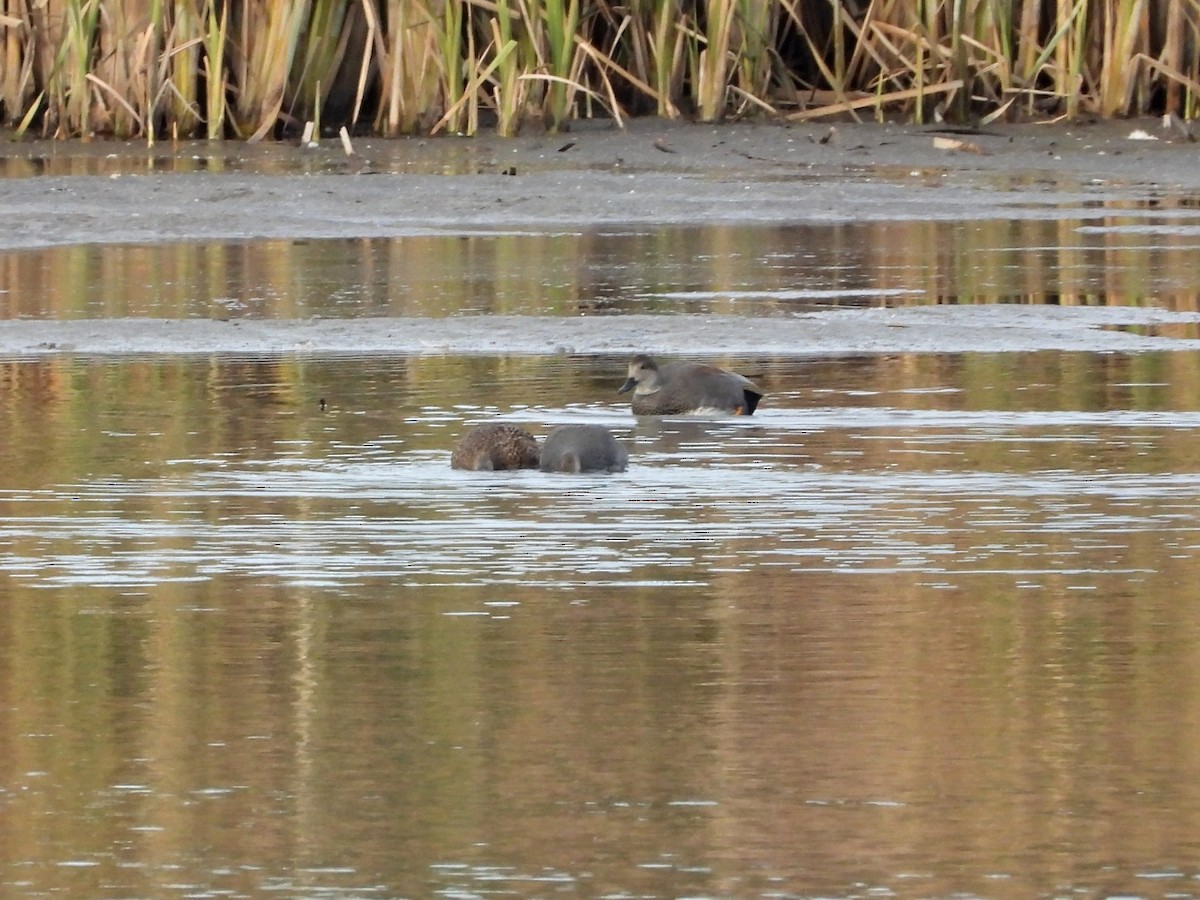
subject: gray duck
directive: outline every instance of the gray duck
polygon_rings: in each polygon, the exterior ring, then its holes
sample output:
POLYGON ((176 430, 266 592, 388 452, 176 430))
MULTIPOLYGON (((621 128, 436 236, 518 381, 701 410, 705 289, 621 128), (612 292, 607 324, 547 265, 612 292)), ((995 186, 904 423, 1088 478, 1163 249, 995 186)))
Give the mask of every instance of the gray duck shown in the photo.
POLYGON ((709 364, 686 362, 671 363, 660 367, 650 355, 638 354, 630 360, 627 379, 617 393, 633 391, 632 410, 635 415, 727 414, 752 415, 764 393, 752 382, 742 375, 709 364))
POLYGON ((551 430, 544 440, 541 453, 540 468, 543 472, 583 473, 588 472, 624 472, 628 462, 628 452, 607 429, 601 426, 581 424, 559 426, 551 430))

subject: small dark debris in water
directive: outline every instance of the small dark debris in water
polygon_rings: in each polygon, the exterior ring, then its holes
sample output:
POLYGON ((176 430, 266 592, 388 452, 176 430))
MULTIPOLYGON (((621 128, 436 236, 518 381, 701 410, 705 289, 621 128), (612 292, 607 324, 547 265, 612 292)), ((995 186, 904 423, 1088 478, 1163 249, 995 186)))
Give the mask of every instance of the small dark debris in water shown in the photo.
POLYGON ((666 153, 674 153, 678 152, 664 139, 660 138, 653 141, 653 146, 660 151, 666 153))
POLYGON ((959 136, 983 136, 1000 137, 1001 135, 997 132, 985 129, 976 125, 963 125, 959 126, 944 124, 934 128, 926 129, 923 133, 952 135, 959 136))
POLYGON ((733 152, 737 155, 752 161, 776 162, 766 157, 758 156, 740 149, 734 149, 733 152))
POLYGON ((509 166, 502 170, 500 174, 507 176, 515 176, 517 173, 515 166, 509 166))
POLYGON ((571 140, 559 147, 557 152, 562 153, 570 150, 576 146, 577 142, 576 140, 571 140))
POLYGON ((616 304, 614 300, 610 298, 598 297, 597 298, 583 299, 577 301, 576 306, 578 311, 582 314, 600 314, 617 311, 616 304))

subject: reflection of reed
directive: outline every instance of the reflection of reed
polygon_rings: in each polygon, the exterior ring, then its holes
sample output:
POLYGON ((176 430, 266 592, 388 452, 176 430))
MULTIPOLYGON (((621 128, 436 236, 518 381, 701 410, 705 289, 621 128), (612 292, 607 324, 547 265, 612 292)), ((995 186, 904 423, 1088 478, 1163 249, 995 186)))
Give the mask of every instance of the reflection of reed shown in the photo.
MULTIPOLYGON (((1055 495, 1039 505, 1014 496, 887 496, 832 535, 799 510, 773 508, 784 547, 763 547, 754 522, 768 498, 678 505, 669 514, 694 565, 678 566, 661 550, 632 583, 547 587, 536 576, 501 584, 454 583, 413 554, 411 567, 381 578, 373 561, 395 547, 346 539, 325 557, 332 565, 359 553, 364 567, 329 585, 279 585, 270 576, 196 571, 195 551, 300 556, 338 525, 445 515, 445 484, 430 482, 422 511, 396 500, 384 475, 371 496, 346 496, 332 485, 272 493, 250 480, 215 495, 178 474, 195 464, 271 474, 278 489, 297 456, 332 474, 452 445, 450 431, 472 415, 615 402, 619 361, 431 357, 411 360, 41 362, 0 365, 2 552, 38 559, 89 552, 118 575, 123 556, 154 555, 152 574, 140 583, 36 585, 28 570, 0 572, 0 784, 5 787, 0 865, 32 892, 155 895, 165 882, 195 891, 426 894, 433 883, 530 886, 561 876, 595 894, 838 894, 862 883, 931 895, 1035 895, 1048 884, 1124 889, 1149 869, 1189 858, 1200 805, 1200 653, 1193 498, 1055 495), (93 517, 102 525, 56 548, 52 520, 93 517), (883 539, 931 562, 916 571, 876 553, 883 539), (138 524, 159 523, 156 548, 138 524)), ((1195 354, 1088 355, 1046 353, 759 361, 776 409, 834 406, 969 410, 1195 410, 1200 407, 1200 362, 1195 354)), ((773 453, 776 466, 808 467, 826 523, 840 521, 832 485, 840 475, 906 472, 1006 473, 1017 486, 1067 470, 1090 482, 1113 472, 1191 473, 1197 441, 1192 429, 1082 434, 1077 441, 986 439, 954 444, 953 435, 865 434, 846 417, 847 427, 812 430, 653 422, 637 433, 660 452, 773 453), (900 455, 918 437, 934 440, 940 456, 900 455)), ((487 549, 463 547, 471 572, 489 572, 526 555, 527 529, 575 502, 568 521, 613 523, 603 548, 651 543, 656 515, 598 504, 594 486, 533 492, 490 484, 466 516, 505 530, 487 549)), ((586 560, 602 542, 587 528, 541 538, 586 560)))
POLYGON ((1126 219, 1116 212, 1082 226, 1078 221, 1022 221, 859 223, 833 226, 666 229, 640 234, 485 235, 391 239, 268 241, 135 246, 74 246, 0 254, 0 317, 93 318, 135 316, 178 318, 421 316, 498 313, 553 314, 666 311, 759 314, 846 305, 948 303, 1048 303, 1064 305, 1155 305, 1186 312, 1200 308, 1194 286, 1200 278, 1193 234, 1126 219))

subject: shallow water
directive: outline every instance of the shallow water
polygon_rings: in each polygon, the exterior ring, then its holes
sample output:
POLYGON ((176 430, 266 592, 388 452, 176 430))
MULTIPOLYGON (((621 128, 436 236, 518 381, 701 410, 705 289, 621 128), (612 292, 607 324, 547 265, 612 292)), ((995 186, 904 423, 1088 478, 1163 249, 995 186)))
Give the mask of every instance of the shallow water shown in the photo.
POLYGON ((770 391, 753 419, 636 421, 616 393, 623 361, 595 357, 93 361, 63 358, 0 367, 0 814, 0 892, 32 896, 496 896, 1198 896, 1199 737, 1194 698, 1200 647, 1200 354, 1184 352, 1132 356, 1058 353, 730 360, 770 391), (632 451, 629 472, 611 477, 450 471, 449 448, 467 426, 497 417, 542 432, 568 420, 607 424, 632 451))
POLYGON ((497 233, 394 239, 265 241, 132 246, 84 245, 0 252, 0 318, 81 319, 121 317, 240 318, 443 316, 489 313, 555 315, 669 312, 777 315, 839 307, 922 305, 937 303, 1017 303, 1200 309, 1200 241, 1191 220, 1161 216, 1128 218, 1117 214, 1103 226, 1079 221, 911 222, 782 227, 717 226, 558 233, 497 233))

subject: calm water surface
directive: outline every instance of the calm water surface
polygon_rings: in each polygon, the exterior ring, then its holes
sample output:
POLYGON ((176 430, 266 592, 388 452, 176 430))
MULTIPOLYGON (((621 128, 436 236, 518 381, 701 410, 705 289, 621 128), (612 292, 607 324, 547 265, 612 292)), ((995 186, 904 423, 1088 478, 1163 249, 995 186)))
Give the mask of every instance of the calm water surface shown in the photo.
POLYGON ((0 379, 0 893, 16 896, 875 897, 1200 896, 1200 353, 1116 355, 1045 353, 807 360, 730 359, 770 390, 759 416, 735 421, 635 420, 614 392, 624 374, 617 358, 53 361, 4 363, 0 379), (629 472, 608 478, 450 471, 449 448, 469 425, 496 417, 532 428, 582 420, 608 425, 632 451, 629 472))
POLYGON ((128 317, 243 318, 445 316, 487 314, 565 315, 652 312, 776 315, 838 307, 944 303, 1050 303, 1068 305, 1133 305, 1191 311, 1200 310, 1200 216, 1191 208, 1128 215, 1115 208, 1110 218, 1085 221, 881 222, 785 227, 720 226, 545 233, 490 233, 393 239, 202 242, 162 246, 84 245, 0 252, 0 318, 75 319, 128 317))

